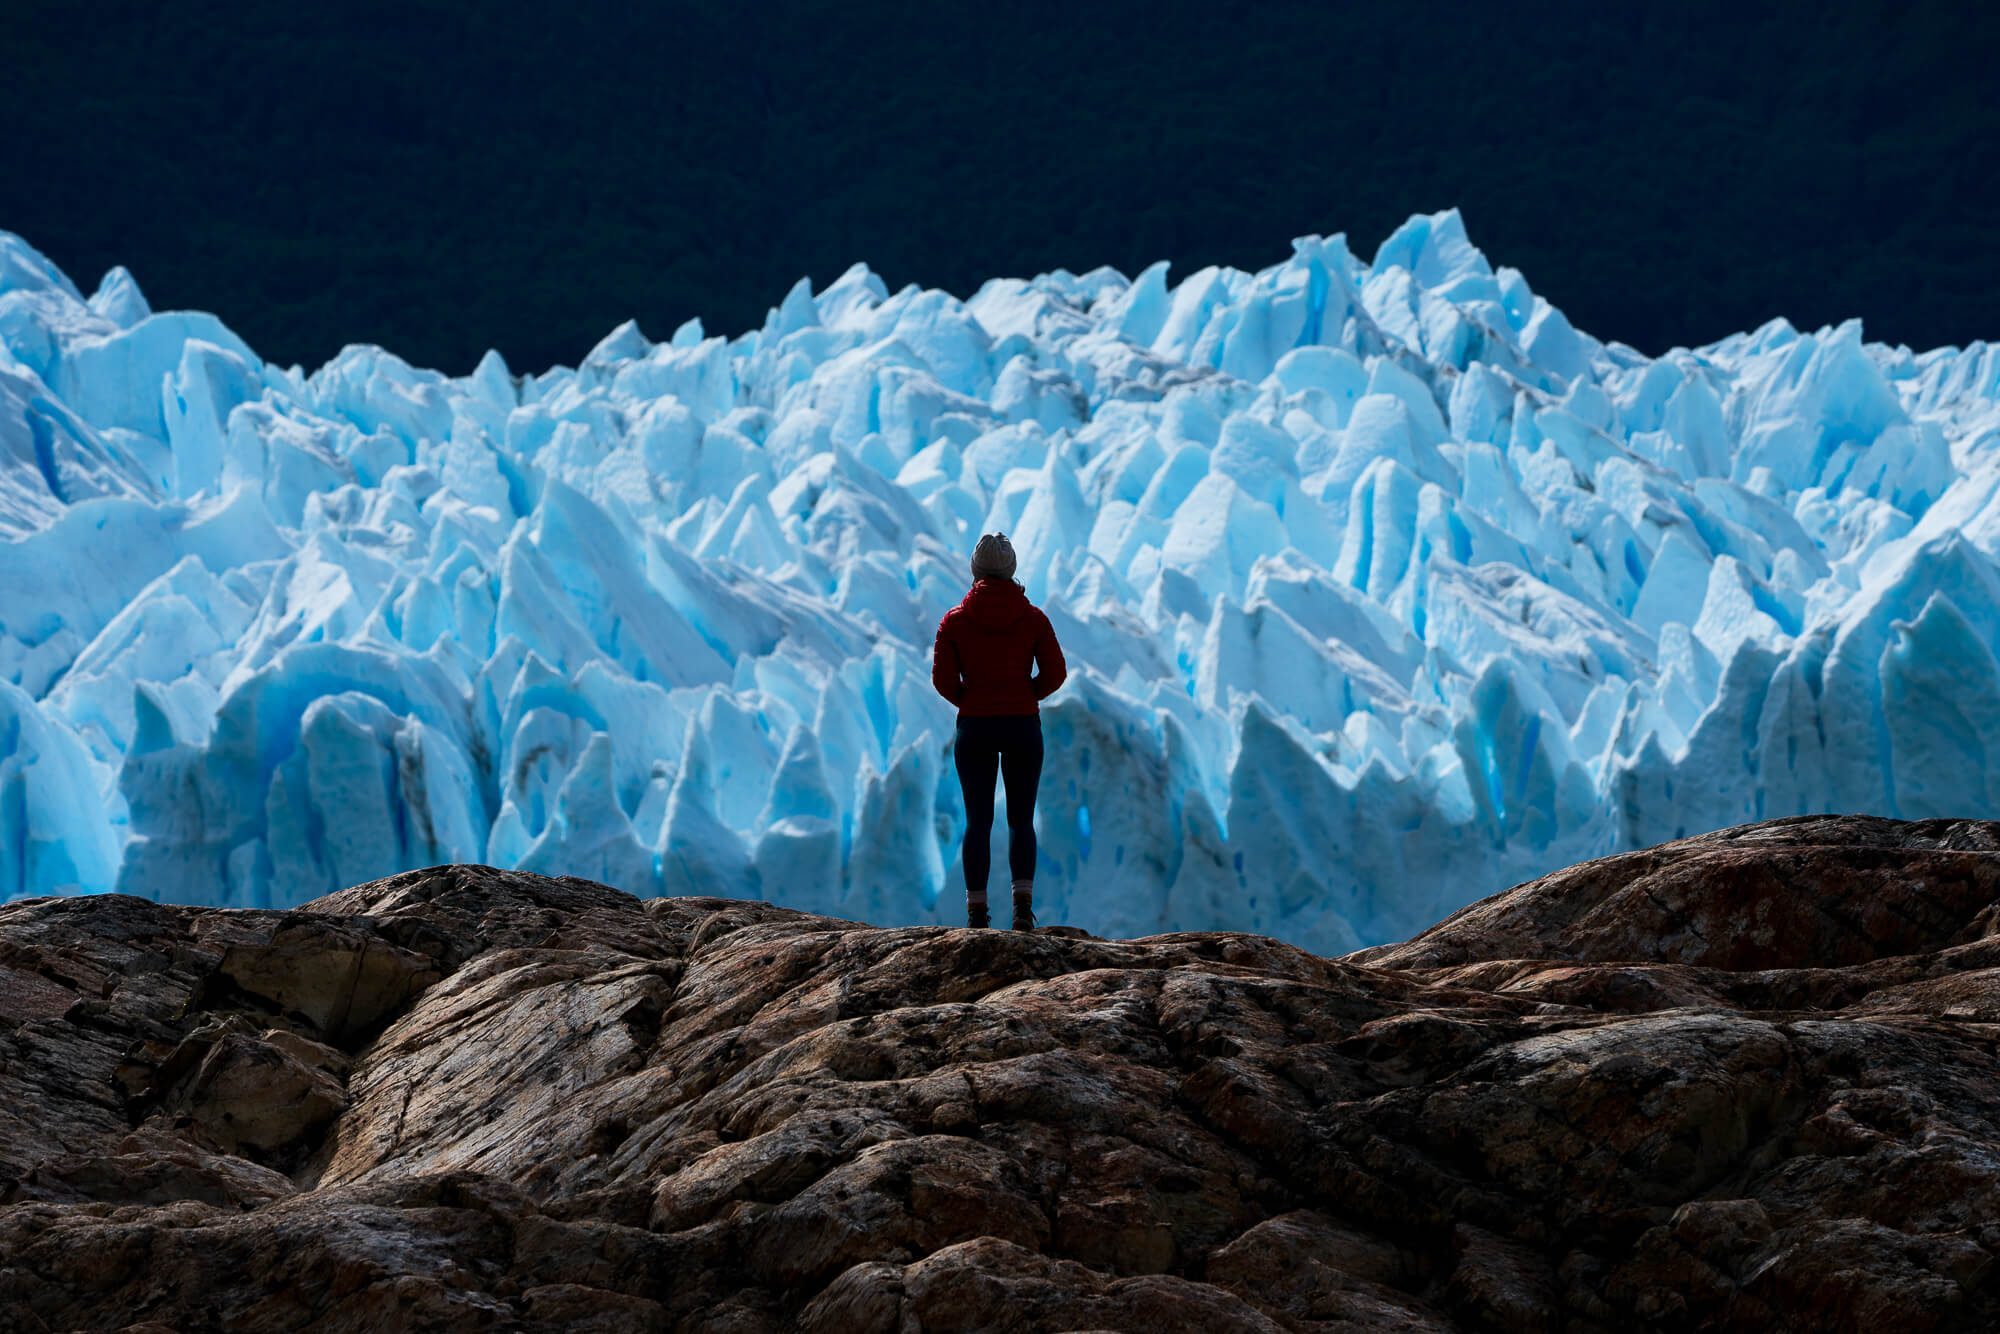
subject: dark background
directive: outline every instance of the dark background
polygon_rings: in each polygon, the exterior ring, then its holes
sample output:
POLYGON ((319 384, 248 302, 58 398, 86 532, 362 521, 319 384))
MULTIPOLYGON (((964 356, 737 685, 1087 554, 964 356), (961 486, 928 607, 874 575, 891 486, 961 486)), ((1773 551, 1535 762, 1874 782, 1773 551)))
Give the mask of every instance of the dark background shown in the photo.
POLYGON ((1344 231, 1363 260, 1408 214, 1457 205, 1490 260, 1513 265, 1585 330, 1656 354, 1784 316, 1807 328, 1859 314, 1870 338, 1925 347, 2000 335, 2000 228, 1989 199, 2000 176, 2000 100, 1991 95, 2000 27, 1983 5, 1531 5, 817 4, 363 3, 300 11, 181 0, 172 4, 19 7, 7 16, 0 90, 0 226, 23 234, 89 291, 108 265, 127 264, 156 308, 214 309, 269 360, 315 367, 348 342, 380 342, 416 363, 462 374, 492 345, 519 371, 575 360, 627 316, 659 339, 692 314, 728 335, 756 324, 801 274, 823 285, 863 258, 894 288, 912 281, 968 296, 985 277, 1173 260, 1176 277, 1212 261, 1256 269, 1286 258, 1293 235, 1344 231))

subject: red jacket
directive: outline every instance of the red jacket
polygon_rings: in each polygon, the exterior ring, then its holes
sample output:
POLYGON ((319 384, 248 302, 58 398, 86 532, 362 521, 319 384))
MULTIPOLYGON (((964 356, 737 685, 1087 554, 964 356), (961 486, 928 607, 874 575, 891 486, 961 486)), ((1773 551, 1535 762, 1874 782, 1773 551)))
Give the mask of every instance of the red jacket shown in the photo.
POLYGON ((975 583, 961 604, 945 614, 939 625, 934 645, 932 678, 935 689, 966 717, 1037 715, 1039 701, 1053 693, 1066 679, 1066 666, 1048 617, 1029 602, 1022 588, 1011 580, 981 580, 975 583), (1030 676, 1031 664, 1039 668, 1038 674, 1030 676))

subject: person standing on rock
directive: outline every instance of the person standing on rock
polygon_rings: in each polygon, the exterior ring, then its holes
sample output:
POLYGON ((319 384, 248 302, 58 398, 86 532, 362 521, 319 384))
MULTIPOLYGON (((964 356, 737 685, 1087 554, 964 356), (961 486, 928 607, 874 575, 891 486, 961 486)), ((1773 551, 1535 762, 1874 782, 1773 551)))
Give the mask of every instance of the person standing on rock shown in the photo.
POLYGON ((970 560, 973 585, 964 600, 941 618, 934 644, 932 680, 936 691, 959 709, 954 753, 967 819, 962 852, 969 927, 989 926, 987 886, 997 773, 1005 782, 1014 929, 1033 930, 1032 887, 1037 848, 1032 814, 1044 755, 1038 704, 1064 683, 1067 668, 1048 617, 1030 602, 1014 577, 1017 556, 1003 533, 982 535, 970 560))

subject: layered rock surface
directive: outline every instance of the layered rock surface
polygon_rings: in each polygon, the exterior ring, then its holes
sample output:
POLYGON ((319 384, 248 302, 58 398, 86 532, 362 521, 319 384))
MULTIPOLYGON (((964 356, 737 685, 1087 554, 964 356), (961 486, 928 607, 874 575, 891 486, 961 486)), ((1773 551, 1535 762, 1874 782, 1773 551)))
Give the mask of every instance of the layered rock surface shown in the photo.
POLYGON ((589 882, 459 865, 403 874, 280 912, 173 906, 125 896, 29 899, 0 907, 0 1328, 1166 1329, 1341 1329, 1984 1328, 2000 1320, 2000 824, 1817 817, 1744 827, 1585 864, 1485 900, 1406 943, 1330 960, 1254 935, 1194 932, 1115 942, 1075 933, 872 927, 747 901, 631 897, 589 882))

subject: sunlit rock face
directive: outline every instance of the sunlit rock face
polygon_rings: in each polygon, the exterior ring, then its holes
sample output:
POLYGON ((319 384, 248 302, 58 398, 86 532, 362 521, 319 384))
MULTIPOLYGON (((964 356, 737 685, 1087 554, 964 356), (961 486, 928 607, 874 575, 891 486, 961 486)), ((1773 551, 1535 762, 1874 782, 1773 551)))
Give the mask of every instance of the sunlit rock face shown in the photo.
POLYGON ((115 269, 88 298, 19 238, 0 236, 0 897, 114 889, 160 900, 282 907, 409 867, 462 861, 589 876, 640 895, 735 895, 894 925, 962 921, 950 712, 925 675, 935 621, 961 595, 976 534, 1006 530, 1070 657, 1072 680, 1046 706, 1037 911, 1106 934, 1233 927, 1332 952, 1405 936, 1487 889, 1583 858, 1747 820, 1825 810, 1919 817, 1993 814, 2000 748, 2000 349, 1895 350, 1863 342, 1858 322, 1804 334, 1782 322, 1655 359, 1577 331, 1513 269, 1491 267, 1452 212, 1411 218, 1364 264, 1340 236, 1304 238, 1273 268, 995 279, 970 296, 886 287, 859 264, 819 292, 801 281, 754 332, 722 339, 690 321, 662 343, 625 324, 575 367, 517 377, 495 355, 456 380, 357 345, 309 375, 268 365, 209 314, 152 313, 132 276, 115 269))
POLYGON ((1186 932, 1118 942, 1076 932, 870 926, 753 901, 633 897, 592 882, 466 865, 403 873, 284 912, 160 904, 128 896, 49 897, 0 906, 0 1306, 21 1329, 122 1328, 138 1314, 164 1328, 857 1331, 932 1329, 1880 1330, 1990 1329, 2000 1322, 2000 824, 1832 818, 1766 822, 1577 866, 1485 900, 1408 942, 1331 959, 1255 934, 1186 932))

